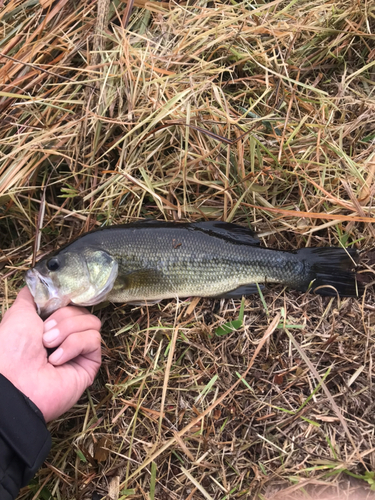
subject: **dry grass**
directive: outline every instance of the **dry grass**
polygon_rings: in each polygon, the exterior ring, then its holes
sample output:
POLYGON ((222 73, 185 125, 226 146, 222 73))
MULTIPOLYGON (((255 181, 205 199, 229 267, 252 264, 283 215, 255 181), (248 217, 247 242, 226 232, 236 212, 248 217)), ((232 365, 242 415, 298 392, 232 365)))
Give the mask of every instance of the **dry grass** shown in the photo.
MULTIPOLYGON (((73 1, 8 0, 0 15, 2 29, 0 83, 0 218, 3 309, 10 305, 22 283, 22 272, 31 266, 34 248, 46 253, 93 226, 134 220, 148 216, 182 220, 220 219, 252 225, 263 237, 263 243, 276 248, 293 249, 308 245, 354 245, 366 251, 373 247, 375 151, 374 55, 375 6, 369 1, 276 0, 268 3, 206 1, 173 3, 139 0, 133 3, 73 1)), ((112 305, 96 308, 103 322, 103 368, 93 387, 70 412, 50 426, 55 444, 48 460, 31 485, 21 492, 19 499, 190 499, 218 499, 375 498, 370 486, 375 477, 374 395, 375 297, 370 287, 362 300, 338 300, 296 293, 269 286, 263 298, 247 297, 242 328, 219 338, 214 329, 239 315, 239 301, 166 301, 147 309, 112 305)), ((373 277, 371 251, 362 271, 373 277)))

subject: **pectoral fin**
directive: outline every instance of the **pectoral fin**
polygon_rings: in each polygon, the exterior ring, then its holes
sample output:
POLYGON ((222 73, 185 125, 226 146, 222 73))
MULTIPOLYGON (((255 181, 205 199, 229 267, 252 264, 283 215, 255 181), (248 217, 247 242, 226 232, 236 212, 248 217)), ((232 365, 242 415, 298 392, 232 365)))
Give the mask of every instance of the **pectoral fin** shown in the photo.
POLYGON ((152 283, 159 283, 163 280, 164 276, 162 272, 154 269, 140 269, 118 277, 114 285, 113 290, 115 292, 123 290, 138 290, 141 288, 145 288, 149 287, 152 283))
POLYGON ((111 255, 101 250, 93 250, 89 249, 84 256, 86 261, 89 285, 86 290, 70 300, 75 305, 89 306, 97 304, 103 301, 114 286, 118 272, 118 263, 111 255))

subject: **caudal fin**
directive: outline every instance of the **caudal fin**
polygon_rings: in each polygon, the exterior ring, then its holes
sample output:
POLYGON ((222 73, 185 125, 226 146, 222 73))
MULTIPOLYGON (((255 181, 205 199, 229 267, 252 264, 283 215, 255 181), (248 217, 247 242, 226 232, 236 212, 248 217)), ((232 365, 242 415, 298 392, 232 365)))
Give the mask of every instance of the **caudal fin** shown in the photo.
POLYGON ((325 247, 317 248, 304 248, 297 251, 298 256, 305 262, 306 267, 309 271, 308 275, 308 279, 301 289, 304 291, 310 289, 321 295, 330 296, 336 296, 337 292, 341 296, 359 296, 363 293, 364 289, 363 285, 357 281, 356 276, 355 267, 359 259, 358 252, 354 249, 348 249, 325 247))

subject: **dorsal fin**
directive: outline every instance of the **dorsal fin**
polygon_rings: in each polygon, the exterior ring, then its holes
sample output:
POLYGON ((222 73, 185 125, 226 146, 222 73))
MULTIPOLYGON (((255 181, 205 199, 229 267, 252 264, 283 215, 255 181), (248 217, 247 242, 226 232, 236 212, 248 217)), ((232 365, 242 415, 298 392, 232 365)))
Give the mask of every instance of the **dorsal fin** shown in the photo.
POLYGON ((228 239, 235 243, 251 245, 252 246, 256 246, 260 245, 260 241, 255 232, 250 229, 251 228, 241 226, 234 224, 221 221, 206 221, 188 224, 191 228, 201 230, 214 236, 216 235, 220 237, 228 239))
MULTIPOLYGON (((145 228, 164 229, 162 228, 175 229, 184 228, 193 231, 200 231, 213 236, 239 244, 253 246, 259 246, 260 242, 255 232, 248 227, 241 226, 236 224, 220 221, 186 222, 167 221, 151 219, 145 219, 136 222, 125 224, 104 227, 95 229, 87 233, 80 236, 66 245, 60 248, 56 253, 60 252, 74 244, 79 244, 82 237, 86 237, 102 231, 115 230, 145 228)), ((87 245, 89 240, 85 240, 87 245)), ((53 252, 50 256, 54 256, 53 252)))

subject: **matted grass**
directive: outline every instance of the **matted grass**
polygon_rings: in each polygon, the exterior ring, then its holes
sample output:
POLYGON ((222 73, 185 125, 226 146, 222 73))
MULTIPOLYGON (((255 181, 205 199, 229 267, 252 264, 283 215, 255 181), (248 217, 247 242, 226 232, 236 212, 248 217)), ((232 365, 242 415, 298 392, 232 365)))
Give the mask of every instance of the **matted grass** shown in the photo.
MULTIPOLYGON (((5 1, 0 15, 2 31, 0 68, 0 220, 3 311, 12 303, 37 250, 41 256, 94 226, 132 221, 147 217, 172 220, 223 220, 252 225, 267 246, 286 249, 323 245, 356 246, 366 254, 361 271, 373 280, 375 140, 374 59, 375 6, 369 1, 277 0, 269 3, 204 1, 173 3, 139 0, 132 3, 75 1, 5 1)), ((19 499, 148 499, 227 499, 374 498, 375 463, 374 404, 375 300, 371 286, 360 300, 323 298, 269 286, 262 295, 245 298, 241 328, 218 337, 215 329, 239 317, 241 301, 209 300, 164 301, 150 308, 106 305, 95 308, 103 323, 103 367, 94 385, 71 411, 50 425, 54 444, 49 458, 30 486, 22 490, 19 499)))

